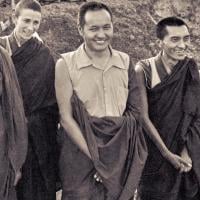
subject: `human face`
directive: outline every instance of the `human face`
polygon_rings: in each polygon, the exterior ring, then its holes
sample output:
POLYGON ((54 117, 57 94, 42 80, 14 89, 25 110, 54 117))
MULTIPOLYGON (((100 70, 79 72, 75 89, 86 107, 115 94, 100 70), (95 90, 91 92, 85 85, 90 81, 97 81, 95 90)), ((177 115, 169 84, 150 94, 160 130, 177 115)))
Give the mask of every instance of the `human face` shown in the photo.
POLYGON ((184 59, 186 55, 186 51, 188 48, 190 44, 190 35, 188 29, 185 25, 181 26, 168 26, 166 27, 167 33, 165 37, 160 41, 161 43, 161 48, 162 46, 164 56, 168 59, 172 60, 176 62, 184 59))
POLYGON ((40 24, 41 18, 41 13, 37 11, 35 11, 31 9, 22 9, 19 16, 15 16, 14 18, 15 28, 15 33, 17 38, 21 44, 25 42, 31 38, 34 32, 35 33, 38 29, 40 24))
POLYGON ((94 11, 90 11, 86 12, 85 17, 85 23, 83 27, 79 27, 79 31, 83 38, 86 46, 90 51, 95 52, 103 52, 107 50, 110 43, 113 37, 113 25, 111 17, 108 11, 107 11, 103 9, 102 10, 94 11))

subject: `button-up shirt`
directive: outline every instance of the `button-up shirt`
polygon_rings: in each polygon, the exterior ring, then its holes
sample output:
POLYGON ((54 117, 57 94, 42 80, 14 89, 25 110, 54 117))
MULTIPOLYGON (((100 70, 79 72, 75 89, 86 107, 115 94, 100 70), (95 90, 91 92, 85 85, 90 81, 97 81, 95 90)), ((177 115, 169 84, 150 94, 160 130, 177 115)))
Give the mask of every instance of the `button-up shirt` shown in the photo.
POLYGON ((126 103, 128 95, 128 80, 129 56, 122 52, 115 50, 110 47, 111 56, 104 70, 98 66, 94 64, 92 60, 86 53, 83 44, 75 51, 63 54, 62 55, 66 63, 73 88, 77 94, 80 99, 81 99, 90 115, 98 117, 109 116, 121 116, 126 108, 126 103))

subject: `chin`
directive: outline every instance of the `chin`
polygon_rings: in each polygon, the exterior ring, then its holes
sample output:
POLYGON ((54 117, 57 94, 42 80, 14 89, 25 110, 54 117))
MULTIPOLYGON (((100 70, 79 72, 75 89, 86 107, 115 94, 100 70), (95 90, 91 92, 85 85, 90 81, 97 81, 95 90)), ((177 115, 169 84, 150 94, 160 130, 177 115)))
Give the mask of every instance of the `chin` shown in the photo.
POLYGON ((186 56, 185 55, 183 56, 179 57, 181 56, 177 57, 177 60, 181 60, 180 61, 185 59, 186 56))
POLYGON ((27 40, 31 39, 32 36, 28 37, 23 37, 23 40, 27 41, 27 40))
POLYGON ((95 48, 95 50, 101 52, 101 51, 105 51, 108 47, 109 46, 105 46, 103 47, 99 47, 95 48))

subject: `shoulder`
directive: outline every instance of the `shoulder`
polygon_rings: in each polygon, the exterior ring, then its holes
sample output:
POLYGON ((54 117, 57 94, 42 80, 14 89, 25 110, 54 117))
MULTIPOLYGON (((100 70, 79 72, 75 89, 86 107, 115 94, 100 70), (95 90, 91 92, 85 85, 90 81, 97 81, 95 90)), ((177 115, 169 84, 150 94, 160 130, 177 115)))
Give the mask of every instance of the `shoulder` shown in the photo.
POLYGON ((74 71, 75 69, 76 64, 79 58, 80 61, 80 53, 78 52, 78 48, 77 50, 69 52, 64 53, 60 55, 62 57, 57 61, 57 65, 62 67, 58 67, 60 68, 66 68, 68 69, 64 69, 70 71, 74 71))
POLYGON ((56 63, 56 71, 58 71, 62 70, 65 66, 65 62, 63 58, 59 58, 56 63))
POLYGON ((63 57, 62 57, 58 59, 55 66, 55 71, 57 76, 62 76, 67 73, 68 75, 69 72, 68 65, 63 57))
POLYGON ((7 52, 5 48, 1 45, 0 46, 0 54, 2 55, 3 54, 7 54, 7 52))
POLYGON ((120 58, 124 60, 129 59, 129 55, 127 53, 120 51, 119 51, 115 49, 113 49, 113 52, 119 56, 120 57, 122 57, 120 58))
POLYGON ((11 61, 11 59, 8 52, 4 47, 0 45, 0 57, 3 59, 8 60, 6 61, 11 61))
POLYGON ((140 60, 142 61, 137 62, 136 67, 135 65, 136 76, 140 82, 142 85, 142 82, 145 86, 149 87, 150 84, 151 86, 151 77, 152 72, 151 68, 150 61, 151 58, 147 58, 149 59, 140 60))
POLYGON ((73 59, 76 55, 78 51, 79 50, 74 50, 76 51, 65 52, 67 53, 62 53, 61 56, 64 60, 68 60, 73 59))
POLYGON ((150 65, 150 61, 149 63, 150 58, 146 59, 144 59, 139 61, 136 63, 136 67, 135 68, 136 72, 139 72, 144 71, 142 72, 146 71, 144 72, 148 71, 149 72, 151 70, 150 65))
POLYGON ((0 46, 3 46, 1 47, 6 48, 6 36, 2 37, 0 37, 0 46))
POLYGON ((117 49, 112 49, 112 52, 116 58, 120 60, 127 69, 129 68, 130 62, 130 56, 126 53, 121 51, 115 50, 117 49))

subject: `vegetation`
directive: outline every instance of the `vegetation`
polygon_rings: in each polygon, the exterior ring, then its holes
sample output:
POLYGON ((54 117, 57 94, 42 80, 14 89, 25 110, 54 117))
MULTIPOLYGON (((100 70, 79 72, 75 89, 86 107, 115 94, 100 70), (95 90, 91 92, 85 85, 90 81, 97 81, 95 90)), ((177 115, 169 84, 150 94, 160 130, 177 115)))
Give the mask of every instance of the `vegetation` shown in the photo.
MULTIPOLYGON (((200 50, 200 37, 199 33, 200 17, 200 1, 190 0, 130 0, 100 0, 111 6, 111 8, 114 14, 114 18, 115 36, 113 40, 113 47, 128 53, 131 57, 134 63, 141 59, 149 57, 157 53, 158 49, 154 32, 154 26, 156 22, 164 16, 175 15, 184 18, 191 28, 192 38, 192 46, 189 53, 200 63, 200 58, 198 54, 200 50)), ((47 5, 43 5, 43 19, 39 33, 41 37, 50 48, 57 59, 60 53, 71 51, 78 47, 81 44, 82 40, 79 35, 77 30, 76 23, 77 14, 80 3, 78 2, 62 2, 58 3, 54 3, 47 5)), ((0 8, 0 20, 6 20, 11 14, 11 8, 7 6, 8 7, 0 8)), ((11 28, 9 28, 6 32, 2 32, 1 35, 10 32, 11 28)))

